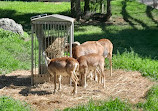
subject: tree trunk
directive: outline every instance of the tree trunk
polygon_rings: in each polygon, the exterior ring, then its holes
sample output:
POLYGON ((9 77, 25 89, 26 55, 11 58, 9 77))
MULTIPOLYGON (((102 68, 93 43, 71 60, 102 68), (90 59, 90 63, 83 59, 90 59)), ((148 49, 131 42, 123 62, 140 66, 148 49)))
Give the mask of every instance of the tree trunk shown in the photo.
POLYGON ((107 20, 109 20, 112 15, 111 10, 111 0, 107 0, 107 15, 106 13, 107 17, 107 20))
POLYGON ((77 13, 77 17, 76 15, 77 21, 80 19, 81 15, 81 11, 80 0, 77 0, 77 5, 76 3, 77 7, 76 11, 77 13))
POLYGON ((75 17, 76 8, 74 7, 76 7, 75 2, 75 0, 71 0, 71 13, 72 17, 75 17))
POLYGON ((104 13, 104 5, 103 0, 100 0, 100 13, 104 13))
POLYGON ((77 18, 78 21, 81 15, 80 4, 80 0, 71 0, 71 13, 72 17, 77 18))
POLYGON ((90 0, 84 0, 85 3, 84 8, 84 13, 87 13, 85 12, 90 11, 90 7, 89 4, 90 0))

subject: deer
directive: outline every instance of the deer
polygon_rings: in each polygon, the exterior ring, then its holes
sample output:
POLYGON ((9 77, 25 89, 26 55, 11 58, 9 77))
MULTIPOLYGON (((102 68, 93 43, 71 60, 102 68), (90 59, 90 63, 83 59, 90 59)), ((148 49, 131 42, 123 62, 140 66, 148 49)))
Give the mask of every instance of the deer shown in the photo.
POLYGON ((66 57, 56 58, 50 59, 44 54, 46 53, 43 53, 45 57, 47 65, 47 69, 50 75, 53 76, 54 76, 54 94, 56 93, 57 89, 56 83, 57 83, 56 79, 58 76, 59 82, 59 88, 58 90, 62 89, 61 88, 61 76, 68 76, 73 80, 74 84, 74 88, 72 92, 73 94, 77 94, 77 84, 79 80, 77 76, 77 73, 79 69, 79 64, 77 60, 71 57, 66 57))
POLYGON ((107 39, 101 39, 97 41, 104 47, 104 54, 103 54, 105 58, 108 58, 109 59, 110 71, 110 76, 112 76, 112 55, 113 49, 113 45, 111 41, 107 39))
POLYGON ((77 59, 78 58, 83 55, 91 54, 92 53, 96 53, 100 55, 104 56, 104 58, 108 58, 109 59, 110 69, 110 74, 112 77, 112 57, 113 45, 110 40, 106 39, 101 39, 97 41, 87 41, 79 45, 75 44, 77 45, 73 45, 76 47, 73 47, 72 52, 73 57, 77 59))
POLYGON ((93 54, 89 54, 81 56, 76 60, 79 62, 79 71, 81 78, 80 77, 82 84, 81 82, 82 87, 83 85, 85 89, 87 85, 86 81, 87 75, 88 75, 90 71, 96 71, 98 74, 98 81, 100 84, 102 80, 101 79, 103 76, 103 85, 105 88, 105 81, 104 66, 105 63, 103 62, 105 61, 103 56, 96 53, 91 53, 93 54), (84 76, 84 80, 83 78, 84 76))
MULTIPOLYGON (((110 69, 110 74, 112 77, 112 57, 113 45, 110 40, 106 39, 101 39, 97 41, 88 41, 81 44, 79 44, 75 42, 72 44, 74 44, 72 50, 72 54, 75 59, 77 59, 81 56, 89 54, 95 53, 99 55, 109 59, 110 69)), ((95 73, 95 75, 96 77, 95 76, 95 81, 97 76, 96 75, 95 73)))

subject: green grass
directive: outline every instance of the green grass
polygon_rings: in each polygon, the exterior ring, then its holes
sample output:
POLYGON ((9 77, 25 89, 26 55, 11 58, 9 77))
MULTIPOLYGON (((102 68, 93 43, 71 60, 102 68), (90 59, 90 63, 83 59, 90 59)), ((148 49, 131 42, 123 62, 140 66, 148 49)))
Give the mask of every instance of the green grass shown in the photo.
POLYGON ((127 104, 129 103, 123 102, 119 99, 117 98, 114 100, 112 100, 112 99, 107 102, 105 101, 96 101, 90 100, 88 104, 86 105, 80 105, 74 108, 67 108, 62 111, 132 111, 135 109, 132 109, 131 105, 127 104))
POLYGON ((17 34, 7 31, 5 31, 1 29, 0 30, 0 45, 1 43, 0 51, 1 49, 0 54, 0 74, 6 74, 14 70, 23 69, 28 69, 26 70, 30 69, 31 62, 30 57, 31 59, 31 42, 29 41, 24 41, 24 39, 17 34))
POLYGON ((150 58, 143 58, 138 55, 138 54, 133 51, 129 52, 126 51, 121 54, 119 52, 115 55, 113 57, 113 67, 115 67, 117 69, 122 69, 135 71, 139 71, 143 74, 142 75, 150 77, 155 79, 158 80, 158 60, 153 60, 150 58))
POLYGON ((138 103, 134 105, 130 104, 126 101, 123 101, 117 98, 113 100, 111 99, 108 101, 96 101, 90 100, 87 104, 83 105, 79 105, 73 108, 67 108, 62 111, 137 111, 141 110, 146 111, 157 111, 158 109, 158 85, 156 85, 150 89, 146 97, 144 98, 146 99, 145 102, 138 103))
POLYGON ((18 100, 16 100, 10 97, 2 96, 0 98, 0 111, 31 111, 31 109, 29 105, 24 102, 22 102, 18 100))
POLYGON ((112 12, 113 16, 111 21, 115 21, 119 23, 109 24, 104 24, 104 23, 96 25, 76 25, 75 30, 75 40, 79 41, 82 43, 86 41, 93 40, 97 40, 103 38, 107 38, 111 40, 114 46, 113 55, 113 68, 118 69, 123 69, 130 70, 139 71, 144 75, 153 78, 157 80, 158 78, 158 54, 157 56, 158 48, 158 36, 157 38, 158 32, 158 11, 147 6, 134 1, 130 2, 125 0, 115 0, 111 2, 112 4, 112 12))
POLYGON ((31 20, 30 22, 30 17, 35 16, 41 14, 54 14, 56 13, 66 15, 70 15, 70 3, 68 2, 64 2, 60 4, 59 2, 59 4, 51 3, 47 2, 49 3, 41 2, 28 2, 12 1, 0 1, 0 18, 9 18, 14 19, 17 23, 22 24, 22 27, 23 25, 25 31, 29 32, 31 27, 30 28, 31 20))
MULTIPOLYGON (((113 69, 122 69, 127 70, 138 71, 142 73, 142 75, 149 77, 155 80, 158 80, 158 54, 157 56, 158 48, 158 10, 152 8, 134 1, 122 0, 111 0, 112 8, 112 18, 113 24, 100 23, 95 25, 79 24, 75 24, 75 40, 82 43, 86 41, 93 40, 97 40, 103 38, 107 38, 111 40, 114 46, 113 57, 113 69)), ((24 39, 18 35, 6 31, 0 30, 0 45, 1 43, 0 51, 0 73, 4 74, 14 70, 21 69, 30 69, 31 47, 31 41, 24 41, 24 39)), ((66 3, 64 2, 60 4, 51 3, 35 2, 8 2, 0 1, 0 18, 8 17, 14 19, 17 23, 21 23, 27 33, 30 33, 30 17, 36 15, 45 13, 50 14, 56 13, 66 15, 70 15, 70 3, 66 3)), ((129 105, 129 104, 118 99, 114 100, 111 100, 107 102, 98 103, 92 102, 84 106, 79 106, 75 108, 68 108, 64 110, 91 110, 92 107, 95 110, 101 110, 101 108, 107 108, 107 110, 113 109, 114 110, 120 111, 124 108, 127 110, 133 110, 133 106, 129 105)), ((136 109, 142 109, 145 111, 153 111, 158 109, 158 99, 158 86, 154 86, 149 92, 144 103, 140 103, 135 106, 136 109)))
POLYGON ((156 86, 155 86, 151 89, 150 89, 146 97, 146 101, 143 103, 139 103, 136 105, 138 109, 139 108, 143 108, 144 110, 145 111, 157 111, 158 109, 158 87, 156 86))

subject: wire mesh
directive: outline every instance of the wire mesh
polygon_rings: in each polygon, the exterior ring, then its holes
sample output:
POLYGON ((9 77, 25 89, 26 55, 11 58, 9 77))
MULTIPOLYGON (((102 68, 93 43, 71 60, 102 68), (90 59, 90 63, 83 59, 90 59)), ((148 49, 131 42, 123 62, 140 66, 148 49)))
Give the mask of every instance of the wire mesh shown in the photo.
POLYGON ((47 69, 45 61, 45 56, 44 58, 43 52, 47 53, 46 54, 50 59, 57 58, 65 56, 70 56, 72 52, 69 52, 73 50, 66 50, 65 45, 71 40, 71 44, 73 39, 71 39, 70 38, 72 35, 72 27, 70 23, 68 22, 41 22, 37 21, 39 22, 34 22, 32 25, 32 73, 35 74, 45 74, 47 73, 47 69))

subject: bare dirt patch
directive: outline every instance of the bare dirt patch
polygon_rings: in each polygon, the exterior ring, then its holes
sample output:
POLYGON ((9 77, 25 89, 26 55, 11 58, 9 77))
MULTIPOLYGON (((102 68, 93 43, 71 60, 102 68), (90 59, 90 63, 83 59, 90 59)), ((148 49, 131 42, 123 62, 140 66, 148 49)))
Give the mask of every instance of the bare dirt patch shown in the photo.
POLYGON ((90 100, 91 98, 94 100, 106 100, 112 97, 113 98, 120 97, 118 98, 129 100, 129 102, 134 103, 134 104, 140 101, 143 101, 145 96, 147 92, 154 84, 154 82, 152 82, 148 79, 144 77, 143 78, 139 72, 126 71, 120 70, 115 70, 113 72, 113 76, 111 77, 107 75, 110 72, 106 72, 107 76, 106 77, 106 86, 105 90, 102 85, 94 81, 88 81, 88 86, 85 90, 83 87, 79 86, 78 89, 78 94, 74 96, 70 92, 74 89, 68 85, 62 85, 62 87, 61 91, 54 94, 52 93, 54 87, 53 83, 46 83, 35 86, 31 86, 30 83, 31 82, 30 75, 30 71, 15 71, 9 74, 0 76, 0 95, 5 95, 13 97, 13 98, 25 101, 33 106, 36 110, 43 111, 51 111, 55 109, 63 109, 67 107, 71 107, 75 106, 79 104, 84 104, 90 100))

